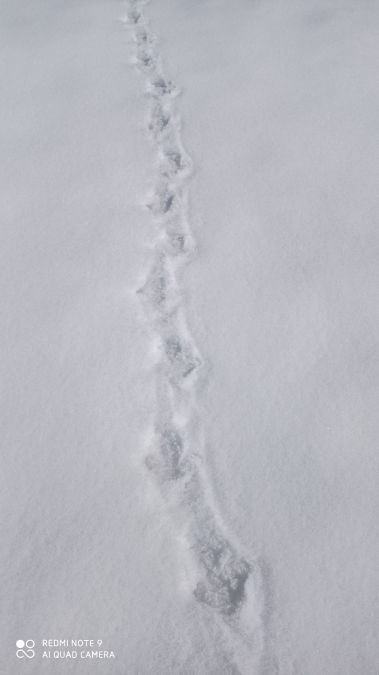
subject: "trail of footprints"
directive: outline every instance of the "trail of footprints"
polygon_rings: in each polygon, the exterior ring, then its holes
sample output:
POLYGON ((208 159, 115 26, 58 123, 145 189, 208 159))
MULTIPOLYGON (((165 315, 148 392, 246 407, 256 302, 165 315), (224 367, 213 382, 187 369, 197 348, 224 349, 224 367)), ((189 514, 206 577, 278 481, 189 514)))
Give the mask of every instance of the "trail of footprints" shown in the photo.
POLYGON ((191 422, 195 413, 191 401, 195 399, 199 379, 203 367, 202 360, 186 324, 180 286, 180 272, 195 250, 187 215, 188 182, 191 171, 191 161, 183 148, 180 137, 180 126, 174 102, 179 90, 163 75, 155 39, 144 16, 142 0, 128 0, 127 23, 131 25, 136 46, 135 61, 145 80, 149 112, 147 128, 155 148, 157 161, 156 184, 146 203, 158 232, 155 243, 152 264, 138 292, 156 337, 157 347, 157 389, 158 411, 154 424, 153 440, 144 460, 146 467, 162 486, 174 485, 179 488, 176 493, 185 511, 189 526, 191 548, 194 552, 198 571, 198 580, 193 590, 193 596, 200 603, 221 615, 228 621, 238 621, 239 611, 245 600, 246 583, 252 570, 251 566, 234 548, 221 531, 205 497, 199 464, 199 442, 191 431, 191 422))

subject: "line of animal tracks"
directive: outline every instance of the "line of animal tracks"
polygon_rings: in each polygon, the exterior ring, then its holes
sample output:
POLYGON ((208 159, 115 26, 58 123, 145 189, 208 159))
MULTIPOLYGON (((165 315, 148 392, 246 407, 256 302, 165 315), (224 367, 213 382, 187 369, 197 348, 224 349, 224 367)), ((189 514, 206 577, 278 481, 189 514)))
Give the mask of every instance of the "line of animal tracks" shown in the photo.
POLYGON ((196 254, 196 247, 189 223, 189 193, 192 170, 191 158, 184 149, 181 137, 181 122, 177 107, 178 88, 164 73, 158 42, 145 15, 146 2, 142 0, 128 0, 125 23, 135 42, 134 61, 143 79, 148 111, 147 131, 156 156, 155 182, 147 196, 145 206, 150 212, 153 242, 150 268, 146 271, 143 283, 137 291, 150 329, 155 372, 156 407, 141 459, 151 480, 156 482, 178 529, 178 537, 184 544, 188 593, 188 599, 198 603, 207 629, 224 640, 229 636, 229 647, 225 647, 225 672, 240 672, 234 652, 236 638, 248 651, 254 643, 254 653, 263 651, 261 573, 258 561, 246 559, 227 535, 213 504, 207 486, 201 418, 199 411, 199 393, 208 373, 206 363, 196 346, 186 319, 184 290, 181 285, 182 272, 196 254))

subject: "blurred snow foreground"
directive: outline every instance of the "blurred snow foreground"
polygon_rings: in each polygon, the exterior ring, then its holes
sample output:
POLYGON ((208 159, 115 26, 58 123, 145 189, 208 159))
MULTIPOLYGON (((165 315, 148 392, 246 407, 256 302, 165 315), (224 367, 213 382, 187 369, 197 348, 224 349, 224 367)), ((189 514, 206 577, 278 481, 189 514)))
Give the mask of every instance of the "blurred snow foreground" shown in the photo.
POLYGON ((1 269, 2 448, 1 672, 17 675, 25 665, 29 673, 196 675, 371 675, 378 670, 378 647, 373 634, 378 623, 377 536, 379 333, 378 199, 379 93, 377 86, 379 7, 370 1, 195 0, 79 0, 74 3, 4 0, 1 9, 2 186, 1 269), (33 640, 35 655, 22 664, 15 643, 33 640), (93 640, 82 655, 73 656, 70 644, 93 640))

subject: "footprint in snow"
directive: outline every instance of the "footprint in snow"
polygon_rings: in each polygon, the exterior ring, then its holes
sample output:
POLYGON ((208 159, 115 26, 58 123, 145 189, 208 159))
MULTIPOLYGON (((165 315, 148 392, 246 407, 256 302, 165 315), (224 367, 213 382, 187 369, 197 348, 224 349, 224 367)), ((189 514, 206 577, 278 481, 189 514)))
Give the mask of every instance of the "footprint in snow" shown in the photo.
POLYGON ((189 344, 184 342, 176 335, 173 335, 165 339, 165 354, 172 368, 175 379, 187 378, 194 370, 200 366, 200 359, 193 353, 193 349, 189 344))
POLYGON ((128 11, 127 15, 129 22, 133 24, 137 24, 141 21, 142 17, 141 12, 137 9, 133 8, 128 11))
POLYGON ((151 118, 149 124, 149 130, 155 135, 157 135, 163 131, 168 125, 170 121, 170 115, 166 112, 164 110, 158 101, 153 107, 151 114, 151 118))
POLYGON ((147 468, 156 474, 162 480, 177 480, 181 478, 188 472, 189 468, 188 464, 183 459, 183 454, 184 450, 182 437, 176 429, 172 427, 168 427, 159 434, 158 441, 158 449, 156 453, 147 457, 145 461, 147 468))
POLYGON ((166 184, 157 189, 152 199, 147 203, 147 207, 151 210, 154 215, 164 215, 168 213, 172 208, 174 203, 175 198, 175 194, 166 184))
POLYGON ((245 599, 245 587, 252 568, 243 557, 237 555, 228 542, 214 531, 210 533, 208 537, 199 542, 199 561, 205 572, 205 579, 198 583, 194 591, 195 598, 201 603, 209 606, 225 616, 231 616, 237 613, 245 599))
POLYGON ((154 64, 155 62, 153 56, 148 52, 144 50, 140 50, 137 56, 138 61, 143 67, 147 69, 151 68, 154 64))
POLYGON ((186 252, 186 238, 184 234, 180 232, 170 232, 166 234, 170 253, 175 256, 186 252))
POLYGON ((167 95, 172 94, 176 92, 176 88, 174 84, 170 81, 158 75, 151 83, 151 88, 153 93, 159 97, 167 95))
POLYGON ((137 293, 142 294, 146 300, 148 300, 149 304, 158 309, 165 305, 167 299, 168 287, 168 277, 163 265, 164 264, 157 264, 149 274, 147 279, 143 286, 138 289, 137 293))

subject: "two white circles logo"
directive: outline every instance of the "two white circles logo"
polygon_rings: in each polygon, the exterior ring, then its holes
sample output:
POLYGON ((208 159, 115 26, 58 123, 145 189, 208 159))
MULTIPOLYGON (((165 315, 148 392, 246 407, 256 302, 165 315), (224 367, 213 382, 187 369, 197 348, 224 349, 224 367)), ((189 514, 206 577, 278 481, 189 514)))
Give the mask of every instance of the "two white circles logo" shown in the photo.
POLYGON ((30 639, 25 641, 23 640, 17 640, 16 645, 17 649, 16 654, 19 659, 25 658, 32 659, 35 655, 34 647, 36 643, 30 639))

